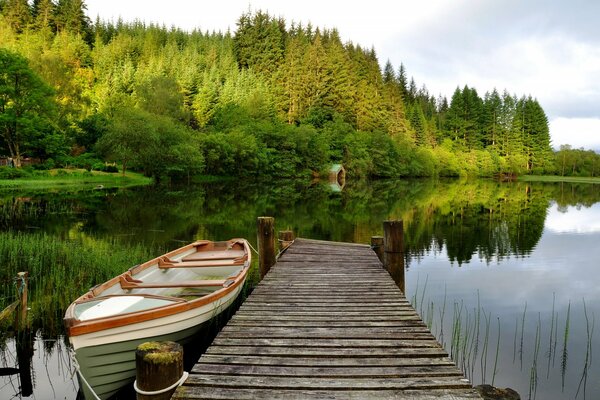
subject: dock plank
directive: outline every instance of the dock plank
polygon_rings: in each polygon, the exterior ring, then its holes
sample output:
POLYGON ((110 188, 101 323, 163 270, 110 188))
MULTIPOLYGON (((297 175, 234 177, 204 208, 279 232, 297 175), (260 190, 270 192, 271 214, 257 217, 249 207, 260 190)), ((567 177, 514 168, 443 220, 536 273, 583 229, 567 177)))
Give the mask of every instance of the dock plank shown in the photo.
POLYGON ((481 398, 437 341, 421 318, 398 288, 369 246, 297 239, 279 259, 198 361, 184 384, 176 390, 173 399, 384 399, 452 400, 481 398))

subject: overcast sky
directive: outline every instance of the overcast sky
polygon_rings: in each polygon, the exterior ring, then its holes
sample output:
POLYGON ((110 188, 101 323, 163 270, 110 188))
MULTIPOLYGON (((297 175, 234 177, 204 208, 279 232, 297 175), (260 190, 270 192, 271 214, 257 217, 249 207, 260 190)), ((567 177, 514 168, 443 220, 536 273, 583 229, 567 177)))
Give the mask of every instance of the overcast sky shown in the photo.
POLYGON ((600 0, 370 0, 366 1, 308 0, 290 2, 279 0, 227 0, 213 1, 189 0, 87 0, 88 14, 93 21, 98 16, 105 20, 139 20, 164 24, 190 30, 196 28, 212 31, 235 31, 237 18, 248 9, 268 11, 272 15, 284 17, 287 22, 311 22, 313 26, 338 29, 343 40, 374 48, 382 65, 389 59, 396 69, 403 62, 409 77, 413 76, 419 86, 425 84, 432 94, 450 97, 457 86, 475 87, 481 96, 495 88, 519 95, 531 95, 539 100, 549 118, 553 146, 557 148, 562 144, 600 150, 600 0))

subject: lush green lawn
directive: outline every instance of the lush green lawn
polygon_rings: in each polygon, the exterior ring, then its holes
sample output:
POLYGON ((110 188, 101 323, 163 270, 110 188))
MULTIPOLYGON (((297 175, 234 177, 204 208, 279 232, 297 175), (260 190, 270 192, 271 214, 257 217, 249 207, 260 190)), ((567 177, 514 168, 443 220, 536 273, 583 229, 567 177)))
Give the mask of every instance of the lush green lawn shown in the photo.
POLYGON ((49 171, 37 172, 24 177, 13 179, 0 179, 0 188, 46 189, 55 188, 71 188, 122 187, 144 185, 150 184, 152 180, 140 174, 128 172, 124 175, 120 173, 109 173, 97 171, 88 171, 80 169, 59 169, 49 171))
POLYGON ((556 176, 545 176, 529 175, 525 175, 518 178, 520 181, 535 182, 562 182, 581 183, 585 183, 600 184, 600 177, 578 177, 556 176))

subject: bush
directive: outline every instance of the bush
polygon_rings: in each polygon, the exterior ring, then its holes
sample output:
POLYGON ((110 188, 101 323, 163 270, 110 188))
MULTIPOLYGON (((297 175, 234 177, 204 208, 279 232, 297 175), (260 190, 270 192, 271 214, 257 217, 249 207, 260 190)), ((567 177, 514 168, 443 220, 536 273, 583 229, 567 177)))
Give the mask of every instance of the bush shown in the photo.
POLYGON ((109 173, 118 173, 119 171, 117 167, 118 166, 112 165, 105 165, 103 171, 109 173))
POLYGON ((6 167, 0 167, 0 179, 13 180, 13 179, 24 178, 29 176, 32 174, 27 170, 22 168, 6 167))

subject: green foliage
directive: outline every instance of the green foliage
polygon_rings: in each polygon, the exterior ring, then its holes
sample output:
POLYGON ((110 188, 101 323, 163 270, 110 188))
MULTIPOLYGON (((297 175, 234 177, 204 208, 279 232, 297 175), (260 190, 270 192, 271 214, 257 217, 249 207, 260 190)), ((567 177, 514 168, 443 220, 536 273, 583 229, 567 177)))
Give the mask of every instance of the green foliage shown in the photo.
POLYGON ((578 149, 573 149, 568 145, 562 145, 559 151, 554 154, 554 169, 558 175, 562 176, 579 177, 595 177, 600 176, 600 154, 590 150, 578 149))
POLYGON ((0 179, 5 179, 10 180, 22 178, 30 176, 30 175, 29 171, 22 168, 7 167, 3 166, 1 167, 0 168, 0 179))
POLYGON ((55 106, 52 89, 29 67, 26 58, 0 47, 0 147, 6 148, 11 156, 15 161, 15 166, 20 167, 24 152, 28 150, 38 151, 42 155, 60 151, 61 143, 61 137, 55 130, 53 120, 55 106))
MULTIPOLYGON (((239 18, 235 34, 189 32, 141 23, 90 23, 83 0, 35 0, 31 6, 23 0, 6 0, 1 12, 0 35, 2 46, 16 51, 29 61, 30 68, 48 84, 36 87, 56 90, 35 98, 40 110, 22 117, 20 154, 56 161, 57 165, 75 164, 74 157, 91 152, 90 159, 100 156, 120 163, 124 172, 131 167, 156 178, 183 179, 202 171, 217 175, 270 175, 280 177, 306 176, 324 171, 329 164, 343 162, 350 175, 361 177, 438 176, 491 176, 498 172, 537 173, 558 170, 550 149, 547 117, 537 100, 492 91, 481 98, 473 87, 457 88, 450 102, 443 96, 437 99, 408 76, 403 64, 396 73, 390 61, 381 69, 375 51, 344 41, 335 29, 316 29, 311 26, 286 22, 263 11, 245 13, 239 18)), ((0 150, 14 154, 5 138, 0 145, 0 150)), ((102 160, 87 163, 84 168, 97 169, 102 160)))
POLYGON ((153 114, 135 108, 133 109, 118 109, 112 114, 107 132, 98 141, 98 150, 108 158, 121 163, 123 175, 129 165, 139 168, 148 176, 152 177, 159 182, 163 177, 178 178, 201 172, 204 166, 204 161, 192 132, 188 129, 176 123, 171 119, 153 114))

